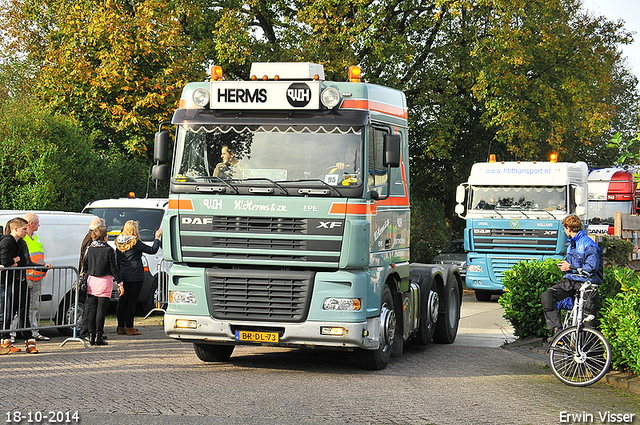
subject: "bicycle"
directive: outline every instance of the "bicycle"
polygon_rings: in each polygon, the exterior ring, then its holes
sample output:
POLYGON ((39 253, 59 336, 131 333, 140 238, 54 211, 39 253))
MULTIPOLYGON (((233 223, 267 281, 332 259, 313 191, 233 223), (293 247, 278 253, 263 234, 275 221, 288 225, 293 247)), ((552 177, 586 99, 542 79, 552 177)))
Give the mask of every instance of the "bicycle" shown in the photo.
POLYGON ((563 321, 563 330, 557 333, 549 347, 549 359, 552 371, 558 380, 567 385, 582 387, 591 385, 599 381, 609 369, 611 358, 611 347, 606 338, 596 329, 584 324, 596 319, 592 314, 583 319, 583 309, 585 301, 591 297, 597 295, 598 286, 590 282, 590 275, 581 269, 576 269, 578 275, 587 278, 573 298, 568 298, 559 302, 559 308, 568 310, 563 321), (572 305, 568 305, 568 300, 572 300, 572 305), (564 302, 564 308, 560 307, 564 302))

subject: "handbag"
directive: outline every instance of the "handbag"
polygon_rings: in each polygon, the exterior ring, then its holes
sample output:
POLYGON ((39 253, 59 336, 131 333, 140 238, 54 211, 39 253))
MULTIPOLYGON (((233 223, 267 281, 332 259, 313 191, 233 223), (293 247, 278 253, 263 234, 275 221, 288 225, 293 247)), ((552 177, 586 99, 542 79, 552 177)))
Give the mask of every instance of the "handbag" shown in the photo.
POLYGON ((87 292, 88 286, 88 274, 84 272, 83 272, 79 274, 78 283, 78 289, 81 294, 86 294, 87 292))

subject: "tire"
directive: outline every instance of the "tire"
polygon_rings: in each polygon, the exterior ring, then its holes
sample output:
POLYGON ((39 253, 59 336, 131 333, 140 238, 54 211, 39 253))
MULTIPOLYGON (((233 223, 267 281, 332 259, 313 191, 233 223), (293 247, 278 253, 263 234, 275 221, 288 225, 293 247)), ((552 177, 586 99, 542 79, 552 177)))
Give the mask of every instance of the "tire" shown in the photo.
POLYGON ((487 302, 491 300, 493 294, 489 291, 475 290, 475 296, 477 301, 482 302, 487 302))
POLYGON ((392 347, 396 336, 397 325, 396 316, 393 305, 393 298, 390 288, 386 285, 384 285, 381 298, 380 318, 380 336, 379 334, 380 343, 378 348, 374 350, 357 349, 357 353, 358 361, 362 368, 372 370, 381 370, 385 368, 390 360, 392 351, 392 347))
POLYGON ((549 346, 549 361, 552 371, 558 380, 565 384, 570 386, 583 387, 591 385, 598 381, 605 375, 609 368, 611 360, 611 348, 605 337, 598 330, 591 328, 581 328, 578 334, 576 327, 570 327, 560 332, 549 346))
MULTIPOLYGON (((73 323, 75 311, 75 305, 73 302, 73 297, 69 293, 63 300, 59 306, 55 324, 60 325, 73 323)), ((84 300, 82 297, 78 303, 78 319, 77 328, 79 332, 82 323, 84 310, 84 300)), ((73 336, 73 327, 58 328, 58 332, 63 336, 73 336)))
POLYGON ((434 336, 433 338, 436 343, 446 344, 450 344, 454 342, 457 335, 459 319, 460 319, 460 296, 457 284, 454 281, 449 287, 445 296, 445 311, 440 313, 436 323, 434 336))
POLYGON ((208 362, 223 362, 228 361, 234 351, 235 345, 224 345, 206 344, 202 344, 194 343, 194 349, 197 356, 201 361, 208 362))
POLYGON ((411 338, 410 342, 415 345, 423 346, 428 344, 433 338, 435 331, 437 320, 438 319, 437 314, 439 303, 439 297, 437 292, 431 291, 430 292, 425 310, 425 317, 421 318, 419 323, 419 327, 415 335, 411 338), (435 309, 435 322, 432 318, 430 312, 435 309))

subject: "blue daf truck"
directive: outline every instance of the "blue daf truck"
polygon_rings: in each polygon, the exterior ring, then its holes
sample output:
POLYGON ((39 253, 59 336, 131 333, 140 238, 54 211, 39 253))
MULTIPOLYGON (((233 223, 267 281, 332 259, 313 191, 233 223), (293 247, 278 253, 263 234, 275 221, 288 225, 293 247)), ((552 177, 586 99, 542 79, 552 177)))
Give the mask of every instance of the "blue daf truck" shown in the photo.
POLYGON ((467 221, 464 233, 464 246, 467 253, 466 287, 474 290, 478 301, 487 301, 495 294, 502 294, 504 287, 502 283, 503 272, 519 261, 526 260, 540 261, 549 258, 564 258, 567 240, 561 222, 567 215, 576 214, 586 223, 588 169, 586 163, 530 162, 499 162, 493 161, 474 164, 467 182, 458 187, 456 195, 456 213, 467 221))

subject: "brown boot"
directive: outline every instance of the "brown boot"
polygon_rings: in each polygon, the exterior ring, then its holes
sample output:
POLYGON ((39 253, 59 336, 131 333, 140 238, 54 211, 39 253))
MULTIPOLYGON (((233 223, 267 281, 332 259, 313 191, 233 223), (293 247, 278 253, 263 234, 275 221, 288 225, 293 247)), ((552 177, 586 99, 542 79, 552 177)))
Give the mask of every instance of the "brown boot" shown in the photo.
POLYGON ((133 335, 141 335, 141 332, 140 332, 136 329, 132 327, 127 327, 126 329, 125 327, 126 334, 130 336, 133 335))
POLYGON ((126 335, 127 333, 126 328, 124 327, 117 327, 117 334, 120 335, 126 335))

